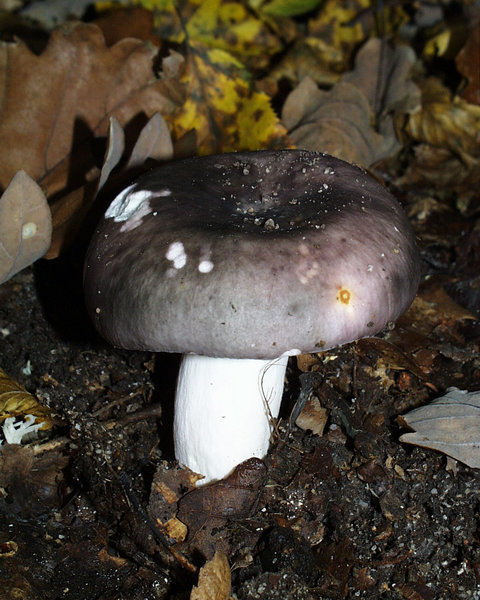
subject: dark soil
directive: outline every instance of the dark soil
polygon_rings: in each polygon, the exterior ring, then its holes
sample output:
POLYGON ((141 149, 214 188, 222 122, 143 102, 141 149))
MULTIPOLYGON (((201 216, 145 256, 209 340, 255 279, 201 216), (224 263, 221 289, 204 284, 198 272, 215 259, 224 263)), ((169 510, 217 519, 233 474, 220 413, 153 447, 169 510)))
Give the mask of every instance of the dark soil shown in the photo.
POLYGON ((178 357, 115 350, 101 340, 90 325, 83 309, 81 288, 82 250, 74 250, 53 262, 39 262, 0 287, 0 367, 56 412, 55 428, 40 433, 41 452, 25 454, 29 446, 2 446, 3 469, 0 492, 0 597, 7 599, 155 600, 188 598, 199 567, 219 549, 224 550, 232 567, 232 595, 239 600, 378 598, 418 600, 480 599, 479 472, 437 452, 402 444, 398 416, 443 394, 450 385, 469 391, 480 389, 479 323, 480 220, 478 211, 462 216, 451 200, 442 200, 449 210, 415 221, 424 260, 425 281, 420 291, 424 312, 417 306, 401 319, 394 330, 376 338, 290 363, 282 419, 265 464, 246 464, 239 487, 226 485, 188 494, 190 482, 173 462, 170 433, 172 400, 178 357), (289 415, 297 399, 317 398, 329 414, 323 437, 289 424, 289 415), (175 543, 162 525, 176 516, 188 525, 189 537, 175 543))

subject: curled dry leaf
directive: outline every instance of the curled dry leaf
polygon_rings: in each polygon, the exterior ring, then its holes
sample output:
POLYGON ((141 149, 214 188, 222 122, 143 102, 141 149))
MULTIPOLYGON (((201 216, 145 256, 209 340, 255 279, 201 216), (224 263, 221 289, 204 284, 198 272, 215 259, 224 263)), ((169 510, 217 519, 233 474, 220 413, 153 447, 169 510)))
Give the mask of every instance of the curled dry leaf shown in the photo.
POLYGON ((341 159, 367 167, 384 155, 384 139, 372 127, 372 112, 367 100, 361 91, 350 83, 340 82, 327 92, 319 89, 313 81, 307 77, 288 95, 282 110, 282 121, 289 133, 291 139, 297 147, 315 151, 325 152, 341 159))
POLYGON ((310 430, 315 434, 319 436, 322 436, 328 417, 328 412, 325 408, 321 406, 319 399, 315 395, 311 394, 307 399, 299 415, 296 419, 295 424, 301 429, 305 431, 310 430))
POLYGON ((231 573, 227 558, 222 552, 217 551, 213 557, 201 569, 199 575, 198 586, 194 586, 191 592, 190 600, 229 600, 231 587, 231 573))
POLYGON ((12 417, 24 417, 27 415, 32 415, 36 417, 38 422, 42 422, 40 429, 44 430, 52 428, 53 420, 51 412, 48 408, 41 404, 22 386, 0 369, 0 423, 6 419, 12 417))
POLYGON ((357 56, 354 70, 348 73, 328 92, 318 89, 313 80, 307 77, 295 88, 287 98, 282 111, 282 122, 287 127, 290 137, 298 147, 330 153, 344 160, 368 167, 379 160, 391 155, 401 147, 394 131, 393 112, 411 112, 419 106, 420 92, 410 79, 410 70, 416 57, 410 48, 384 48, 380 39, 371 39, 363 46, 357 56), (378 118, 377 130, 373 126, 375 114, 378 118))
POLYGON ((425 83, 422 90, 422 109, 410 115, 405 129, 409 136, 416 141, 447 149, 461 158, 465 165, 473 167, 477 165, 474 159, 480 157, 480 147, 478 137, 478 132, 480 128, 480 106, 468 103, 457 97, 452 99, 448 90, 438 79, 431 77, 425 83))
POLYGON ((0 199, 0 284, 45 254, 50 244, 52 227, 50 209, 41 188, 21 169, 13 178, 0 199))
POLYGON ((480 392, 469 392, 452 387, 447 390, 446 395, 433 401, 431 404, 415 409, 400 417, 400 421, 415 432, 403 434, 399 439, 403 442, 439 451, 474 468, 480 468, 480 392))

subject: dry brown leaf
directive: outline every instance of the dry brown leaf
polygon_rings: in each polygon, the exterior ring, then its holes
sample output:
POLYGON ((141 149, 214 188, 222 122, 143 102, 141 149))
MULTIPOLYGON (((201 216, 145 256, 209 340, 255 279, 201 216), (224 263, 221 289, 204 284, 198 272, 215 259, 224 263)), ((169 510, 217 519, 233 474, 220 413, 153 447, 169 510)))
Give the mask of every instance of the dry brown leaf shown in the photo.
POLYGON ((480 157, 480 146, 478 138, 478 132, 480 128, 480 106, 468 103, 457 97, 451 99, 449 90, 436 77, 429 77, 422 87, 422 109, 409 116, 405 129, 409 136, 416 141, 447 149, 454 154, 460 157, 465 164, 473 167, 475 163, 474 159, 480 157))
POLYGON ((154 26, 154 13, 139 6, 116 7, 117 8, 96 18, 94 22, 102 31, 107 45, 110 46, 119 41, 125 38, 130 37, 148 41, 156 46, 160 46, 160 39, 153 34, 154 26))
POLYGON ((103 165, 101 171, 97 187, 97 193, 101 190, 108 179, 112 171, 119 163, 125 151, 125 134, 123 129, 119 122, 113 117, 110 118, 109 129, 107 140, 107 148, 103 165))
POLYGON ((320 91, 310 77, 303 79, 287 98, 282 111, 282 120, 297 147, 326 152, 344 160, 368 167, 381 159, 391 155, 401 147, 395 133, 393 117, 394 111, 409 112, 419 107, 420 91, 410 80, 410 71, 415 59, 413 51, 407 47, 385 48, 381 39, 370 39, 358 52, 354 70, 348 73, 329 91, 320 91), (375 113, 378 117, 377 130, 374 126, 375 113))
POLYGON ((260 492, 265 482, 266 468, 263 462, 257 458, 251 458, 238 465, 229 477, 203 486, 185 494, 178 503, 178 519, 187 525, 189 533, 186 543, 195 551, 200 552, 208 558, 212 557, 215 550, 222 549, 228 552, 231 541, 223 536, 223 527, 228 519, 233 518, 241 519, 250 516, 255 508, 258 501, 260 492))
POLYGON ((480 24, 478 24, 470 33, 464 46, 457 56, 456 63, 458 70, 468 79, 468 84, 461 94, 463 99, 474 104, 480 104, 480 24))
POLYGON ((401 435, 400 441, 427 448, 437 450, 473 468, 480 468, 480 392, 469 392, 452 387, 447 390, 447 395, 435 400, 430 404, 413 410, 400 418, 401 422, 416 432, 401 435))
POLYGON ((460 194, 469 196, 480 186, 480 159, 474 159, 470 157, 471 162, 468 166, 457 156, 447 149, 431 146, 427 144, 419 144, 413 149, 413 153, 408 166, 402 176, 396 179, 395 184, 403 188, 414 189, 421 185, 427 185, 432 186, 436 189, 443 190, 448 187, 455 189, 460 194))
POLYGON ((350 83, 340 82, 329 92, 320 90, 308 76, 287 97, 282 110, 282 121, 295 145, 300 148, 315 151, 325 152, 341 159, 367 167, 389 153, 385 148, 385 139, 372 128, 372 113, 366 98, 360 90, 350 83))
POLYGON ((40 403, 22 386, 0 369, 0 422, 5 421, 5 419, 13 417, 24 417, 28 415, 32 415, 36 417, 38 422, 42 422, 40 429, 44 430, 52 428, 53 422, 52 415, 50 409, 40 403))
POLYGON ((361 47, 356 56, 354 70, 344 75, 343 80, 354 84, 367 98, 375 113, 384 116, 394 111, 404 113, 410 113, 416 111, 420 107, 421 95, 420 88, 410 79, 410 73, 416 60, 415 51, 409 46, 390 46, 384 39, 372 38, 361 47))
POLYGON ((0 456, 0 486, 6 489, 9 502, 9 511, 14 512, 23 512, 27 514, 37 514, 48 512, 50 508, 58 507, 61 503, 61 482, 63 477, 62 470, 68 464, 68 458, 55 451, 46 452, 40 456, 35 456, 33 449, 13 444, 4 444, 0 456))
POLYGON ((200 569, 198 586, 194 586, 191 592, 190 600, 227 600, 230 598, 231 582, 231 576, 230 569, 227 558, 222 552, 217 551, 211 560, 210 560, 200 569))
POLYGON ((408 310, 398 319, 397 323, 399 327, 411 328, 425 336, 429 336, 435 328, 441 326, 452 329, 457 322, 465 319, 470 320, 476 320, 476 317, 468 310, 459 305, 447 294, 442 286, 433 282, 431 285, 422 287, 408 310))
POLYGON ((152 72, 156 49, 149 44, 131 38, 120 41, 108 49, 99 28, 93 24, 67 24, 54 31, 44 52, 40 56, 34 55, 22 41, 0 42, 0 68, 2 75, 0 90, 2 101, 0 115, 0 138, 4 146, 9 148, 0 165, 0 186, 5 187, 15 172, 22 168, 45 189, 48 198, 56 201, 52 211, 54 215, 54 238, 59 221, 63 227, 63 236, 68 229, 64 224, 74 220, 77 212, 90 202, 97 186, 87 184, 99 176, 92 147, 95 138, 107 136, 110 116, 114 116, 123 127, 134 120, 139 129, 153 113, 168 114, 184 99, 178 85, 167 78, 157 79, 152 72))
POLYGON ((315 395, 310 395, 295 422, 298 427, 303 430, 310 430, 317 435, 322 436, 328 417, 328 411, 320 405, 319 399, 315 395))
POLYGON ((20 170, 13 178, 0 199, 0 284, 45 254, 50 244, 52 227, 50 210, 46 199, 40 187, 29 176, 25 171, 20 170))
POLYGON ((159 161, 170 160, 173 156, 173 145, 168 127, 164 118, 160 114, 155 113, 141 131, 136 142, 128 162, 126 168, 133 168, 142 165, 148 159, 159 161))

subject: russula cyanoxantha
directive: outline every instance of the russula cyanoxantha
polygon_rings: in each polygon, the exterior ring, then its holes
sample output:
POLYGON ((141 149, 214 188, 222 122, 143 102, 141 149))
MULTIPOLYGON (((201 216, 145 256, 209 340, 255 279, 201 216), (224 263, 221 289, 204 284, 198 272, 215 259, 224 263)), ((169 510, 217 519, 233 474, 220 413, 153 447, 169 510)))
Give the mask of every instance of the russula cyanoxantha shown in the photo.
POLYGON ((420 262, 412 229, 396 199, 377 181, 361 169, 327 155, 294 150, 222 154, 172 162, 142 175, 113 200, 96 231, 87 254, 84 285, 88 310, 99 332, 116 347, 184 354, 177 386, 174 425, 175 452, 179 463, 205 476, 205 482, 224 477, 238 464, 251 456, 264 457, 270 444, 271 418, 278 416, 288 356, 322 350, 377 333, 409 306, 416 292, 420 275, 420 262))

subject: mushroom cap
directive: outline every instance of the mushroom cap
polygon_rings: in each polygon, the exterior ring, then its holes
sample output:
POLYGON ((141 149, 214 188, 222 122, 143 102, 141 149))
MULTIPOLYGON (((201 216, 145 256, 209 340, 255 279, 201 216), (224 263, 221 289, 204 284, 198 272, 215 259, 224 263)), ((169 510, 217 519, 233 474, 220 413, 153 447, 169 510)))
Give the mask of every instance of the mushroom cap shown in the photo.
POLYGON ((87 252, 84 281, 87 308, 99 332, 116 347, 237 358, 275 358, 283 354, 316 352, 377 333, 397 317, 412 303, 420 279, 420 262, 413 231, 399 203, 379 182, 363 170, 328 155, 298 150, 235 153, 191 158, 170 163, 145 173, 114 199, 97 228, 87 252))

